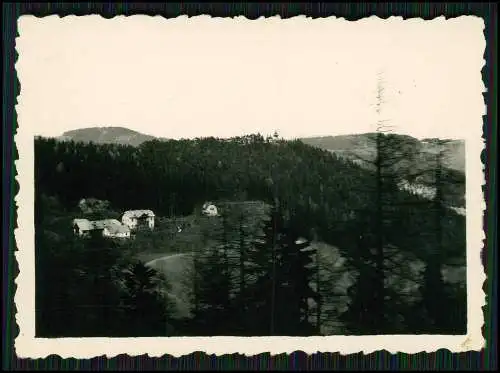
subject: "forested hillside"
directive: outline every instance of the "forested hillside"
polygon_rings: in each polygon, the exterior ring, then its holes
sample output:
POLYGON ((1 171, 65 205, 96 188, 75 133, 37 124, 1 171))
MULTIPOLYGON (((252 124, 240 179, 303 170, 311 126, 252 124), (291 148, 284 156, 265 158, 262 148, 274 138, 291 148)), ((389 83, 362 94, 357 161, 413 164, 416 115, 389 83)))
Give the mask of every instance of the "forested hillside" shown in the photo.
MULTIPOLYGON (((37 222, 37 295, 42 315, 50 314, 50 296, 62 303, 57 287, 47 288, 53 267, 69 268, 66 279, 59 284, 75 284, 68 292, 92 294, 88 275, 80 275, 89 283, 83 287, 74 283, 75 269, 88 260, 99 261, 103 254, 101 276, 90 265, 76 273, 90 273, 106 283, 121 284, 110 291, 117 303, 134 289, 137 297, 153 293, 150 311, 133 311, 153 313, 147 334, 168 335, 309 335, 324 333, 372 334, 377 333, 463 333, 465 329, 464 279, 454 284, 444 282, 442 276, 444 266, 465 266, 465 217, 440 206, 445 204, 446 188, 439 183, 443 176, 433 178, 438 193, 430 200, 397 188, 397 178, 349 162, 330 152, 295 141, 267 139, 258 134, 233 139, 151 140, 137 146, 85 143, 39 138, 35 140, 35 179, 37 222), (139 239, 116 250, 114 244, 102 242, 89 247, 71 237, 70 227, 52 222, 59 216, 73 217, 78 200, 89 197, 105 200, 117 211, 132 209, 152 209, 161 217, 194 219, 192 236, 196 235, 196 246, 189 240, 170 251, 189 253, 194 258, 190 272, 179 276, 190 284, 190 313, 179 320, 172 318, 171 303, 161 296, 163 291, 145 291, 157 273, 148 272, 134 261, 134 253, 142 251, 140 246, 157 247, 170 239, 139 239), (131 285, 132 278, 117 274, 106 280, 108 268, 119 266, 114 262, 134 266, 136 272, 145 273, 141 285, 131 285), (206 201, 216 201, 222 208, 221 216, 211 220, 199 218, 198 208, 206 201), (337 257, 341 257, 342 265, 334 266, 337 257)), ((87 310, 86 317, 103 318, 102 310, 93 313, 87 310)), ((56 333, 42 317, 45 333, 56 333)), ((67 302, 77 302, 74 293, 67 302)), ((88 333, 117 333, 109 330, 88 333)), ((135 320, 134 313, 123 316, 135 320)))
MULTIPOLYGON (((424 196, 432 195, 435 183, 432 170, 436 167, 436 156, 443 148, 443 157, 442 162, 443 170, 442 185, 445 190, 444 196, 446 204, 455 208, 465 208, 465 141, 457 140, 424 139, 419 140, 410 136, 394 134, 407 156, 403 161, 398 162, 396 171, 400 174, 403 184, 424 196)), ((301 142, 333 153, 345 160, 349 160, 368 168, 375 158, 377 153, 375 142, 376 133, 365 133, 363 134, 314 137, 299 138, 301 142)), ((151 140, 166 140, 121 127, 92 127, 65 132, 59 139, 80 142, 92 142, 98 144, 116 144, 136 146, 151 140)))
MULTIPOLYGON (((399 151, 406 155, 401 161, 394 165, 395 171, 400 177, 403 184, 409 186, 423 196, 428 196, 434 194, 436 160, 437 156, 441 155, 441 183, 444 190, 443 198, 450 207, 465 208, 465 141, 457 140, 425 139, 421 140, 405 135, 395 135, 399 144, 399 151)), ((306 144, 329 151, 344 159, 349 160, 364 167, 373 168, 373 163, 377 156, 376 133, 367 133, 364 134, 336 136, 314 137, 300 139, 306 144)))

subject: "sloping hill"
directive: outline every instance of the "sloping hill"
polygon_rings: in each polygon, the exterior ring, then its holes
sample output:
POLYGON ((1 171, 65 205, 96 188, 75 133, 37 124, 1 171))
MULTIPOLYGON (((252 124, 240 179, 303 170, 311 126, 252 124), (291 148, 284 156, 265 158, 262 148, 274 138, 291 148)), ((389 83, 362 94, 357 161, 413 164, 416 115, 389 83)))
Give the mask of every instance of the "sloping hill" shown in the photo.
POLYGON ((117 144, 134 146, 138 146, 144 142, 155 139, 155 136, 147 135, 122 127, 91 127, 68 131, 63 133, 59 140, 72 140, 76 142, 82 142, 86 143, 91 142, 98 144, 117 144))
MULTIPOLYGON (((372 140, 374 133, 366 133, 362 134, 300 138, 300 140, 305 143, 337 154, 352 159, 359 157, 372 160, 375 156, 375 144, 372 140)), ((416 163, 431 161, 438 148, 435 139, 427 139, 419 140, 410 136, 404 135, 398 135, 399 138, 407 144, 408 148, 419 155, 416 160, 416 163)), ((445 153, 444 162, 446 167, 450 168, 457 171, 465 172, 465 142, 462 140, 450 140, 444 145, 445 153)))
POLYGON ((191 307, 189 296, 191 288, 190 283, 190 279, 192 268, 192 257, 190 253, 180 253, 178 254, 174 254, 155 259, 147 263, 146 266, 153 268, 164 275, 171 287, 170 291, 168 294, 170 298, 174 303, 176 307, 176 311, 174 315, 178 317, 188 317, 190 314, 190 305, 191 307))
MULTIPOLYGON (((374 161, 376 153, 374 133, 303 138, 299 140, 310 146, 331 152, 343 158, 361 165, 368 165, 360 159, 374 161)), ((464 208, 465 204, 465 145, 463 140, 450 140, 443 145, 445 150, 444 159, 445 173, 443 177, 446 184, 446 189, 445 193, 448 204, 454 207, 464 208)), ((146 142, 153 140, 167 141, 169 139, 159 138, 121 127, 89 127, 65 132, 58 140, 71 140, 84 143, 129 145, 133 147, 137 147, 146 142)), ((413 159, 407 159, 398 163, 397 168, 403 174, 432 170, 435 165, 435 156, 438 150, 437 139, 425 139, 421 140, 405 135, 395 135, 404 146, 404 151, 412 155, 413 159)), ((432 188, 432 173, 427 172, 425 177, 421 176, 415 180, 410 182, 410 188, 417 191, 432 188)), ((408 180, 402 179, 402 183, 406 184, 408 180)))
MULTIPOLYGON (((443 192, 447 204, 453 207, 465 208, 465 145, 463 140, 448 140, 443 143, 441 139, 425 139, 421 140, 405 135, 395 135, 395 139, 400 143, 401 151, 411 156, 402 159, 394 165, 394 170, 401 175, 400 182, 405 189, 413 193, 417 193, 425 198, 430 198, 435 189, 434 180, 434 175, 436 164, 436 156, 440 150, 443 150, 443 168, 441 174, 443 192), (406 175, 419 174, 419 177, 406 179, 406 175)), ((363 167, 372 168, 376 157, 376 142, 374 133, 367 133, 354 135, 315 137, 301 139, 305 144, 328 151, 353 162, 363 167)))
MULTIPOLYGON (((59 140, 71 140, 79 142, 93 142, 99 144, 120 144, 134 146, 138 146, 143 143, 155 139, 164 139, 142 133, 122 127, 89 127, 65 132, 59 138, 59 140)), ((374 144, 370 139, 372 133, 332 136, 309 137, 299 139, 306 144, 336 153, 336 154, 351 158, 353 154, 366 159, 373 159, 375 152, 374 144)), ((463 140, 449 140, 445 146, 446 151, 445 164, 448 168, 462 172, 465 172, 465 144, 463 140)), ((427 139, 419 140, 410 136, 402 135, 397 135, 416 151, 420 152, 423 156, 435 154, 437 148, 434 139, 427 139)))

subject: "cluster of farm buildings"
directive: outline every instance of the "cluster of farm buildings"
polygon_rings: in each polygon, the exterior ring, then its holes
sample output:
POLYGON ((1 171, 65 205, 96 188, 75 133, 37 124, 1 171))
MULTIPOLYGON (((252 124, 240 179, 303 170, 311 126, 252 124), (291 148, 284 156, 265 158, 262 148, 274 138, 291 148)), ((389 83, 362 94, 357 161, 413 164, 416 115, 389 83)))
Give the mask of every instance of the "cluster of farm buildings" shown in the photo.
MULTIPOLYGON (((132 233, 140 229, 145 229, 154 230, 155 224, 155 215, 153 211, 149 210, 128 210, 123 213, 121 220, 115 219, 91 220, 83 218, 78 218, 73 220, 73 230, 74 234, 80 237, 88 237, 95 234, 110 238, 130 238, 132 233)), ((218 216, 217 206, 207 201, 203 206, 202 213, 207 216, 218 216)))

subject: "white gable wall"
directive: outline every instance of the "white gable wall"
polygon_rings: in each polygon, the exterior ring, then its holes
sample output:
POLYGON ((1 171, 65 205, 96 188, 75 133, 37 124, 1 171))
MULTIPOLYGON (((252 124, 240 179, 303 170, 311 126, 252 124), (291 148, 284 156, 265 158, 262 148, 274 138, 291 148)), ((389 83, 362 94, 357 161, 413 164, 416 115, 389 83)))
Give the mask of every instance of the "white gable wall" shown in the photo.
MULTIPOLYGON (((122 220, 122 223, 127 226, 131 229, 133 229, 137 228, 138 222, 138 221, 137 217, 132 217, 124 216, 122 220)), ((151 216, 147 218, 148 227, 152 229, 154 228, 154 218, 155 217, 151 216)))
POLYGON ((107 229, 109 228, 105 228, 103 231, 103 236, 107 237, 120 238, 129 238, 130 236, 130 232, 121 232, 113 234, 107 229))
POLYGON ((150 216, 149 218, 148 216, 148 222, 149 228, 153 229, 154 227, 154 217, 150 216))
POLYGON ((209 205, 205 207, 204 211, 203 211, 205 215, 212 216, 217 216, 218 212, 218 211, 215 205, 209 205))
POLYGON ((133 229, 137 227, 137 219, 133 217, 124 216, 122 220, 122 223, 127 226, 131 229, 133 229))

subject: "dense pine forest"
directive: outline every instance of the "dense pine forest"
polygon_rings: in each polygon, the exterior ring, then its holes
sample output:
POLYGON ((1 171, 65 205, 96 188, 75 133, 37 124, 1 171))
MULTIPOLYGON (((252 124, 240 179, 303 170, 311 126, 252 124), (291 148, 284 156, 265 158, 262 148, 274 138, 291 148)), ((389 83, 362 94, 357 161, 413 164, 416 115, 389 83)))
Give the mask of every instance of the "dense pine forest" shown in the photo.
POLYGON ((213 335, 258 336, 276 335, 297 336, 340 334, 466 334, 465 217, 449 207, 463 204, 464 176, 442 164, 440 154, 418 169, 395 166, 415 156, 395 134, 374 134, 377 152, 369 167, 298 141, 252 135, 228 139, 148 140, 136 146, 84 143, 46 138, 35 139, 36 298, 38 337, 78 336, 190 336, 213 335), (152 209, 156 214, 156 231, 138 234, 134 240, 81 239, 74 236, 70 220, 83 216, 77 205, 82 198, 93 198, 104 202, 96 215, 118 218, 125 209, 152 209), (435 191, 431 198, 399 188, 400 180, 424 179, 435 191), (221 209, 218 217, 202 216, 199 209, 207 201, 212 201, 221 209), (169 265, 159 259, 169 255, 178 262, 169 265), (174 230, 182 223, 182 232, 174 230))

